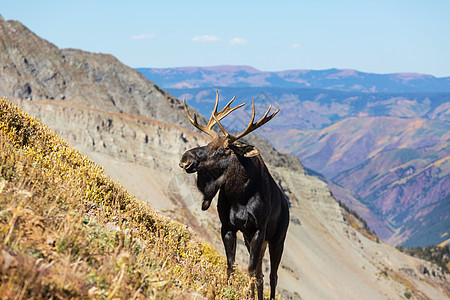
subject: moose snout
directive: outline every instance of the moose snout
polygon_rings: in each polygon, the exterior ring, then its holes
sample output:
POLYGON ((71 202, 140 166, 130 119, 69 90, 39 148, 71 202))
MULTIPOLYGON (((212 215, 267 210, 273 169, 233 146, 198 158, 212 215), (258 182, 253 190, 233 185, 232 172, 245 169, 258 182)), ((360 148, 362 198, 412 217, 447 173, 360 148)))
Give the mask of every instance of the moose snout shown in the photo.
POLYGON ((178 165, 188 173, 191 173, 196 172, 196 161, 192 154, 190 152, 186 152, 182 157, 178 165))
POLYGON ((179 166, 184 169, 190 168, 189 167, 192 163, 192 161, 180 161, 179 166))

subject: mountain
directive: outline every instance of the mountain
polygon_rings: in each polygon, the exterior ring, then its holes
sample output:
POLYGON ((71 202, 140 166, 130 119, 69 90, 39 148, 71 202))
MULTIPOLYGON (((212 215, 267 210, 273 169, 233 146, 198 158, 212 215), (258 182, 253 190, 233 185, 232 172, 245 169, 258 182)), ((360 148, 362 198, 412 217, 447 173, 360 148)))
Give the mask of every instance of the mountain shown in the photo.
MULTIPOLYGON (((373 117, 420 118, 449 122, 450 118, 450 93, 439 92, 421 93, 365 93, 319 89, 277 88, 256 87, 250 88, 218 87, 212 86, 208 88, 178 89, 167 88, 169 93, 181 99, 185 98, 187 103, 197 108, 201 113, 206 114, 213 108, 216 90, 219 90, 221 97, 229 99, 236 95, 235 103, 239 103, 255 101, 256 109, 262 112, 270 105, 280 110, 283 118, 275 119, 272 127, 288 129, 297 129, 303 131, 315 129, 322 129, 344 119, 352 117, 358 118, 373 117)), ((251 114, 251 105, 237 112, 245 110, 245 114, 251 114)))
MULTIPOLYGON (((384 230, 380 228, 375 229, 380 237, 398 245, 421 231, 409 232, 407 227, 402 226, 411 220, 431 220, 436 218, 436 214, 428 215, 429 209, 438 205, 450 191, 450 149, 449 140, 450 124, 422 119, 405 119, 385 117, 367 118, 348 118, 322 130, 305 135, 291 136, 291 140, 295 140, 295 149, 290 148, 301 157, 304 164, 330 177, 334 183, 352 191, 378 216, 382 217, 386 223, 384 230)), ((448 227, 442 226, 443 232, 436 232, 429 241, 438 244, 442 241, 441 235, 448 231, 448 227)), ((448 211, 441 211, 443 225, 448 223, 448 211)))
POLYGON ((179 101, 172 97, 152 82, 147 80, 137 71, 124 65, 111 55, 91 53, 73 49, 60 49, 51 43, 40 38, 18 21, 5 21, 0 15, 0 60, 2 64, 2 72, 0 72, 0 94, 30 100, 61 99, 113 112, 124 112, 168 121, 180 125, 189 126, 189 122, 184 117, 184 113, 179 101))
MULTIPOLYGON (((269 105, 281 111, 277 117, 258 132, 283 152, 297 155, 306 167, 322 174, 327 178, 334 195, 339 195, 339 199, 366 219, 369 226, 383 239, 393 244, 406 244, 414 246, 426 246, 430 244, 439 244, 446 240, 445 236, 448 219, 443 212, 441 216, 441 231, 433 233, 427 241, 423 239, 415 240, 415 236, 421 236, 430 230, 436 215, 427 210, 418 217, 417 213, 422 208, 439 206, 449 191, 448 177, 449 171, 446 163, 433 166, 436 161, 449 158, 450 106, 450 93, 442 92, 375 93, 313 89, 258 87, 237 88, 233 87, 210 88, 168 89, 171 94, 180 98, 186 98, 187 103, 195 107, 203 114, 207 114, 214 105, 215 90, 219 89, 220 95, 228 100, 237 95, 236 103, 255 101, 257 115, 261 115, 269 105), (423 220, 422 225, 412 230, 408 229, 415 219, 423 220), (399 155, 406 165, 406 159, 411 160, 410 166, 400 164, 399 155), (415 183, 419 178, 429 178, 419 185, 415 183), (409 157, 410 153, 416 153, 416 158, 409 157), (425 162, 430 168, 421 168, 425 162), (401 172, 402 168, 408 170, 408 174, 401 172), (405 178, 408 182, 399 184, 405 178)), ((251 115, 251 106, 247 105, 224 123, 236 131, 242 130, 251 115)))
MULTIPOLYGON (((194 234, 209 242, 223 253, 223 247, 220 237, 220 223, 214 205, 206 212, 201 211, 201 198, 196 189, 193 177, 186 174, 178 167, 178 161, 185 150, 209 142, 206 136, 193 131, 191 125, 183 127, 187 123, 179 101, 162 91, 160 103, 155 104, 156 100, 147 99, 138 115, 127 111, 126 105, 119 110, 113 105, 97 101, 105 91, 114 90, 113 86, 130 86, 134 84, 132 80, 120 82, 119 77, 112 76, 109 83, 90 83, 92 99, 77 91, 84 89, 92 68, 89 60, 84 68, 68 68, 70 72, 80 72, 82 78, 70 80, 76 99, 49 94, 48 99, 31 99, 11 97, 15 90, 7 85, 5 89, 8 96, 24 110, 37 117, 72 145, 101 165, 114 180, 119 180, 127 190, 159 211, 184 223, 186 228, 167 236, 167 242, 175 244, 184 243, 186 235, 194 234), (156 109, 156 105, 167 108, 164 120, 156 109)), ((259 147, 269 169, 286 194, 291 204, 291 223, 279 274, 279 294, 286 299, 402 299, 407 295, 419 298, 443 298, 448 296, 448 275, 441 272, 439 268, 431 263, 409 256, 386 244, 366 237, 333 198, 327 185, 317 178, 306 174, 299 160, 289 155, 279 153, 267 142, 257 137, 250 137, 250 141, 259 147)), ((167 272, 165 260, 155 260, 151 267, 156 277, 148 277, 138 272, 131 275, 158 291, 171 284, 176 285, 180 277, 196 274, 190 264, 184 265, 172 274, 175 281, 160 280, 156 272, 167 272)), ((206 285, 195 280, 186 298, 214 297, 213 293, 207 294, 214 284, 223 277, 212 277, 206 285)), ((245 266, 248 261, 248 254, 241 236, 237 246, 237 257, 239 266, 245 266)), ((121 288, 122 276, 110 276, 99 283, 93 293, 102 291, 106 283, 115 282, 111 289, 121 288)), ((49 71, 44 67, 34 72, 35 76, 28 81, 32 91, 46 85, 36 75, 49 71)), ((146 212, 138 207, 129 215, 121 215, 121 209, 115 221, 129 222, 146 212)), ((117 204, 102 184, 95 180, 89 183, 96 187, 96 191, 110 200, 109 204, 117 204)), ((19 48, 22 53, 29 53, 28 45, 15 44, 11 41, 5 45, 10 48, 19 48)), ((216 260, 207 252, 181 253, 198 255, 199 260, 216 260)), ((79 52, 80 56, 88 55, 94 65, 97 57, 101 61, 103 55, 79 52)), ((65 258, 66 266, 75 267, 84 262, 73 261, 69 255, 65 258)), ((23 82, 18 72, 10 74, 9 82, 23 82)), ((163 254, 180 263, 184 262, 170 250, 163 254)), ((99 207, 99 214, 107 216, 114 207, 99 207)), ((145 231, 151 225, 151 219, 145 217, 141 225, 145 231)), ((265 277, 268 278, 268 257, 263 260, 265 277)), ((120 98, 129 95, 128 89, 124 89, 115 96, 120 98)), ((129 68, 117 62, 118 71, 128 72, 129 68)), ((140 232, 138 226, 129 232, 134 239, 140 232)), ((1 27, 18 26, 17 22, 8 21, 1 27)), ((157 250, 140 243, 150 254, 157 250)), ((108 224, 120 234, 124 232, 114 224, 108 224)), ((40 48, 42 40, 37 39, 32 47, 40 48)), ((113 260, 109 270, 118 270, 113 260)), ((228 297, 238 297, 230 288, 228 297)), ((148 86, 154 86, 156 95, 159 88, 149 81, 148 86)), ((98 252, 95 258, 100 259, 104 257, 102 252, 98 252)), ((129 102, 132 107, 138 102, 138 98, 129 102)), ((22 150, 37 152, 32 146, 22 150)), ((57 192, 54 201, 62 201, 57 192)), ((21 169, 24 164, 19 162, 16 169, 21 169)), ((29 163, 33 168, 40 165, 29 163)), ((73 168, 77 169, 78 164, 73 164, 73 168)), ((50 72, 60 72, 57 68, 50 72)), ((55 60, 63 59, 56 55, 55 60)), ((72 156, 61 161, 71 160, 72 156)), ((18 35, 14 41, 21 40, 18 35)), ((103 70, 100 64, 98 72, 103 70)), ((77 176, 70 177, 78 180, 77 176)))
POLYGON ((326 89, 366 92, 450 92, 450 77, 437 78, 430 75, 411 73, 377 74, 367 73, 345 69, 311 70, 292 70, 276 72, 265 72, 246 66, 216 66, 212 67, 190 67, 168 68, 137 68, 145 77, 158 83, 165 88, 195 88, 222 87, 269 87, 326 89))
MULTIPOLYGON (((394 167, 405 160, 417 158, 429 155, 428 159, 440 159, 448 153, 445 147, 439 151, 439 155, 435 156, 430 155, 449 142, 450 123, 418 118, 372 117, 357 118, 351 117, 335 123, 320 130, 305 132, 293 130, 289 133, 291 143, 284 145, 278 142, 282 149, 288 148, 294 153, 301 157, 303 162, 309 167, 333 179, 344 170, 352 169, 370 158, 376 158, 381 152, 399 150, 395 155, 384 156, 383 164, 375 164, 367 168, 369 178, 389 168, 394 167)), ((354 177, 352 182, 354 186, 359 177, 354 177)))

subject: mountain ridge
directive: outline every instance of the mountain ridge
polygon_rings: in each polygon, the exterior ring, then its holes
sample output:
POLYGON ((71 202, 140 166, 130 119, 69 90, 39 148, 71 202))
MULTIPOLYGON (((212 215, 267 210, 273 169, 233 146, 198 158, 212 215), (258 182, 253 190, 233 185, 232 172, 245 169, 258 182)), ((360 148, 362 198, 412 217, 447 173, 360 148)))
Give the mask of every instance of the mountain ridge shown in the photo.
POLYGON ((167 121, 186 127, 190 126, 184 115, 181 103, 154 83, 146 79, 137 71, 120 63, 118 59, 108 54, 92 53, 74 49, 60 49, 53 44, 39 37, 19 22, 9 21, 0 21, 0 59, 3 68, 0 74, 0 94, 7 96, 31 100, 59 99, 66 100, 114 112, 123 112, 140 115, 167 121))
POLYGON ((221 66, 201 67, 153 68, 135 68, 148 79, 158 82, 165 88, 202 88, 214 86, 219 87, 277 87, 316 88, 373 93, 371 92, 408 92, 431 91, 450 92, 450 77, 436 77, 427 74, 411 73, 402 73, 380 74, 362 72, 350 69, 338 69, 334 68, 321 70, 295 70, 273 71, 262 71, 249 66, 238 66, 225 65, 221 66))

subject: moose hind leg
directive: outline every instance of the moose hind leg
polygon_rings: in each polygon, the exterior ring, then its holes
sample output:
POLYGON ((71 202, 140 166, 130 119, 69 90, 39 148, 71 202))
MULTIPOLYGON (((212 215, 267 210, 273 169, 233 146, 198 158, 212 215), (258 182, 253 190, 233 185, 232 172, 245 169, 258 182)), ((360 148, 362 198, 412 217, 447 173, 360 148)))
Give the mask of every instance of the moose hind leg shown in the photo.
POLYGON ((281 259, 284 247, 284 243, 279 243, 281 244, 269 244, 270 264, 270 284, 271 290, 270 295, 270 299, 275 299, 275 292, 277 284, 278 277, 277 272, 281 259))
MULTIPOLYGON (((254 271, 249 270, 249 274, 251 282, 250 290, 251 292, 251 299, 255 299, 255 282, 256 284, 256 289, 258 297, 258 300, 262 300, 263 298, 263 289, 264 285, 263 278, 264 276, 262 270, 262 264, 267 245, 267 242, 263 242, 263 244, 261 248, 260 253, 258 257, 258 261, 256 267, 254 271)), ((245 239, 247 248, 249 250, 249 254, 251 251, 250 243, 247 242, 247 239, 245 239)))
POLYGON ((258 300, 263 300, 263 296, 264 296, 263 292, 263 288, 264 284, 263 279, 262 265, 263 259, 265 252, 267 244, 266 241, 263 245, 256 270, 256 283, 258 296, 258 300))
MULTIPOLYGON (((252 300, 254 298, 255 290, 255 281, 258 282, 258 280, 262 282, 262 276, 261 267, 262 257, 266 248, 266 243, 264 240, 265 232, 262 230, 258 230, 254 235, 249 237, 244 234, 244 238, 246 241, 246 245, 249 251, 250 257, 248 271, 251 281, 251 285, 250 287, 252 300), (257 274, 260 273, 260 275, 257 274)), ((259 284, 256 285, 259 287, 259 284)))

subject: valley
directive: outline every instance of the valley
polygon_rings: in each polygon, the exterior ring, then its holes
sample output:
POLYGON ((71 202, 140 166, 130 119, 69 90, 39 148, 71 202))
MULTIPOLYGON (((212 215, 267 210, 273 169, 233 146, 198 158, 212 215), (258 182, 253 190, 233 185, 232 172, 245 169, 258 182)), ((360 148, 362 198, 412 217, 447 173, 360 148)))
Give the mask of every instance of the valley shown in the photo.
MULTIPOLYGON (((169 93, 179 98, 184 98, 203 114, 212 108, 215 90, 219 89, 220 95, 228 100, 236 95, 236 103, 255 101, 257 112, 261 114, 269 104, 280 111, 280 116, 257 133, 266 138, 280 151, 298 156, 306 168, 322 174, 329 183, 334 195, 339 195, 338 200, 348 205, 366 219, 370 227, 384 240, 394 245, 424 246, 442 243, 450 225, 447 210, 440 210, 428 215, 436 207, 441 205, 450 191, 449 147, 450 135, 450 92, 391 92, 375 93, 341 90, 269 87, 230 87, 168 89, 169 93), (415 241, 415 236, 422 236, 432 225, 437 216, 440 221, 439 230, 427 239, 419 238, 415 241), (412 226, 415 220, 422 226, 412 226)), ((237 131, 242 130, 251 113, 249 104, 225 124, 237 131)), ((235 74, 217 67, 217 73, 210 71, 209 76, 226 73, 229 78, 235 74)), ((169 75, 165 82, 163 77, 161 85, 173 85, 169 75)), ((187 75, 178 70, 178 79, 181 83, 187 75)))

